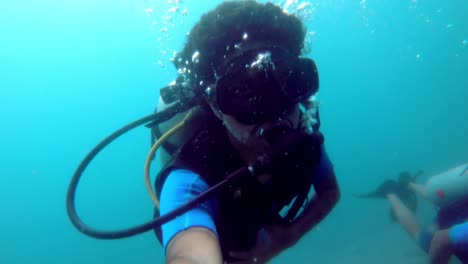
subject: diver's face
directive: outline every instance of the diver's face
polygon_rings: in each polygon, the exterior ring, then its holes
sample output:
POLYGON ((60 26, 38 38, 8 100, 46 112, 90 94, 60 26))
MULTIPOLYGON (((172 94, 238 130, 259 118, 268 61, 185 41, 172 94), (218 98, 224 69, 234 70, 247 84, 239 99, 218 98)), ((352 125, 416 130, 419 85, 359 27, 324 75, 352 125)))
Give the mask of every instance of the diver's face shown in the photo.
POLYGON ((231 141, 237 146, 254 153, 261 153, 268 149, 270 143, 265 139, 264 134, 269 130, 278 126, 286 126, 290 128, 297 128, 300 121, 300 111, 299 106, 297 103, 286 116, 279 118, 275 121, 271 121, 258 124, 248 125, 243 124, 240 122, 233 116, 220 113, 218 117, 222 120, 229 134, 231 141))

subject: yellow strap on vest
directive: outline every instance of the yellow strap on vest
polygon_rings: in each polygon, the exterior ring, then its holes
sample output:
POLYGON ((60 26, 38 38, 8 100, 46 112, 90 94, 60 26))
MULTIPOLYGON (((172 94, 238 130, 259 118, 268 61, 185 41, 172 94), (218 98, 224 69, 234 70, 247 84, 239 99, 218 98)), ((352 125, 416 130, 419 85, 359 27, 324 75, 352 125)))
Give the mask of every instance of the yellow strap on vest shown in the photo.
POLYGON ((184 118, 184 119, 168 131, 163 135, 158 140, 152 147, 146 158, 144 169, 145 180, 146 188, 153 202, 157 209, 161 206, 159 200, 154 191, 152 187, 150 176, 150 167, 152 158, 157 150, 164 142, 169 137, 185 125, 192 115, 194 111, 193 108, 184 118))

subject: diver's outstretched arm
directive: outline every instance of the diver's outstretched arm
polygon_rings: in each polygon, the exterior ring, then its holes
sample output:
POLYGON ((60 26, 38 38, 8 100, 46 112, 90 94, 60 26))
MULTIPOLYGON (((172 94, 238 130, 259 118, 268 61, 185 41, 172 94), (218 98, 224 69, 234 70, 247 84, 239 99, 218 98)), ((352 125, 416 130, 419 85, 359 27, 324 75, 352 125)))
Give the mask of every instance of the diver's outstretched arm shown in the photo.
POLYGON ((166 264, 219 264, 223 263, 220 245, 218 238, 212 231, 202 227, 192 227, 179 233, 168 243, 166 254, 166 264))
POLYGON ((393 211, 398 221, 403 227, 411 236, 412 238, 416 240, 419 233, 421 229, 421 227, 414 213, 406 207, 400 199, 394 194, 391 193, 386 195, 386 196, 390 203, 393 211))

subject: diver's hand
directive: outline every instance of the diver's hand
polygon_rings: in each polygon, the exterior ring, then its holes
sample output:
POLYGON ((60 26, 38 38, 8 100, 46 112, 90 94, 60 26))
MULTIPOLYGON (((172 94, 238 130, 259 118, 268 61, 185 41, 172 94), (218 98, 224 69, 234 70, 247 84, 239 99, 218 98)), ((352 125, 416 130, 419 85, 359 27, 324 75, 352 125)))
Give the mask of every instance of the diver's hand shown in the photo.
POLYGON ((257 240, 256 244, 253 249, 249 251, 239 252, 229 252, 229 256, 237 258, 242 259, 242 261, 233 262, 229 264, 257 264, 266 263, 270 260, 276 256, 285 249, 291 247, 298 240, 294 238, 294 234, 293 229, 287 226, 277 225, 272 225, 260 230, 257 234, 257 240))

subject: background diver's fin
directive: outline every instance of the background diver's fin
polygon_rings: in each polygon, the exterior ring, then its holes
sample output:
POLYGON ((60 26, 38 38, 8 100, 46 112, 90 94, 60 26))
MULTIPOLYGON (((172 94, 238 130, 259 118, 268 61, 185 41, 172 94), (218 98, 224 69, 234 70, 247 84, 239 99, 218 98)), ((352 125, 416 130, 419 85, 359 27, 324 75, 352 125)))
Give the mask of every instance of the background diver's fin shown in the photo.
POLYGON ((397 183, 393 180, 386 180, 381 184, 373 191, 369 193, 363 194, 355 194, 352 196, 359 198, 385 198, 388 193, 396 193, 399 187, 397 183))
POLYGON ((398 179, 398 183, 403 186, 405 186, 409 184, 411 182, 415 182, 417 178, 424 174, 423 170, 419 170, 414 174, 412 175, 410 172, 406 171, 401 172, 399 175, 398 179))

